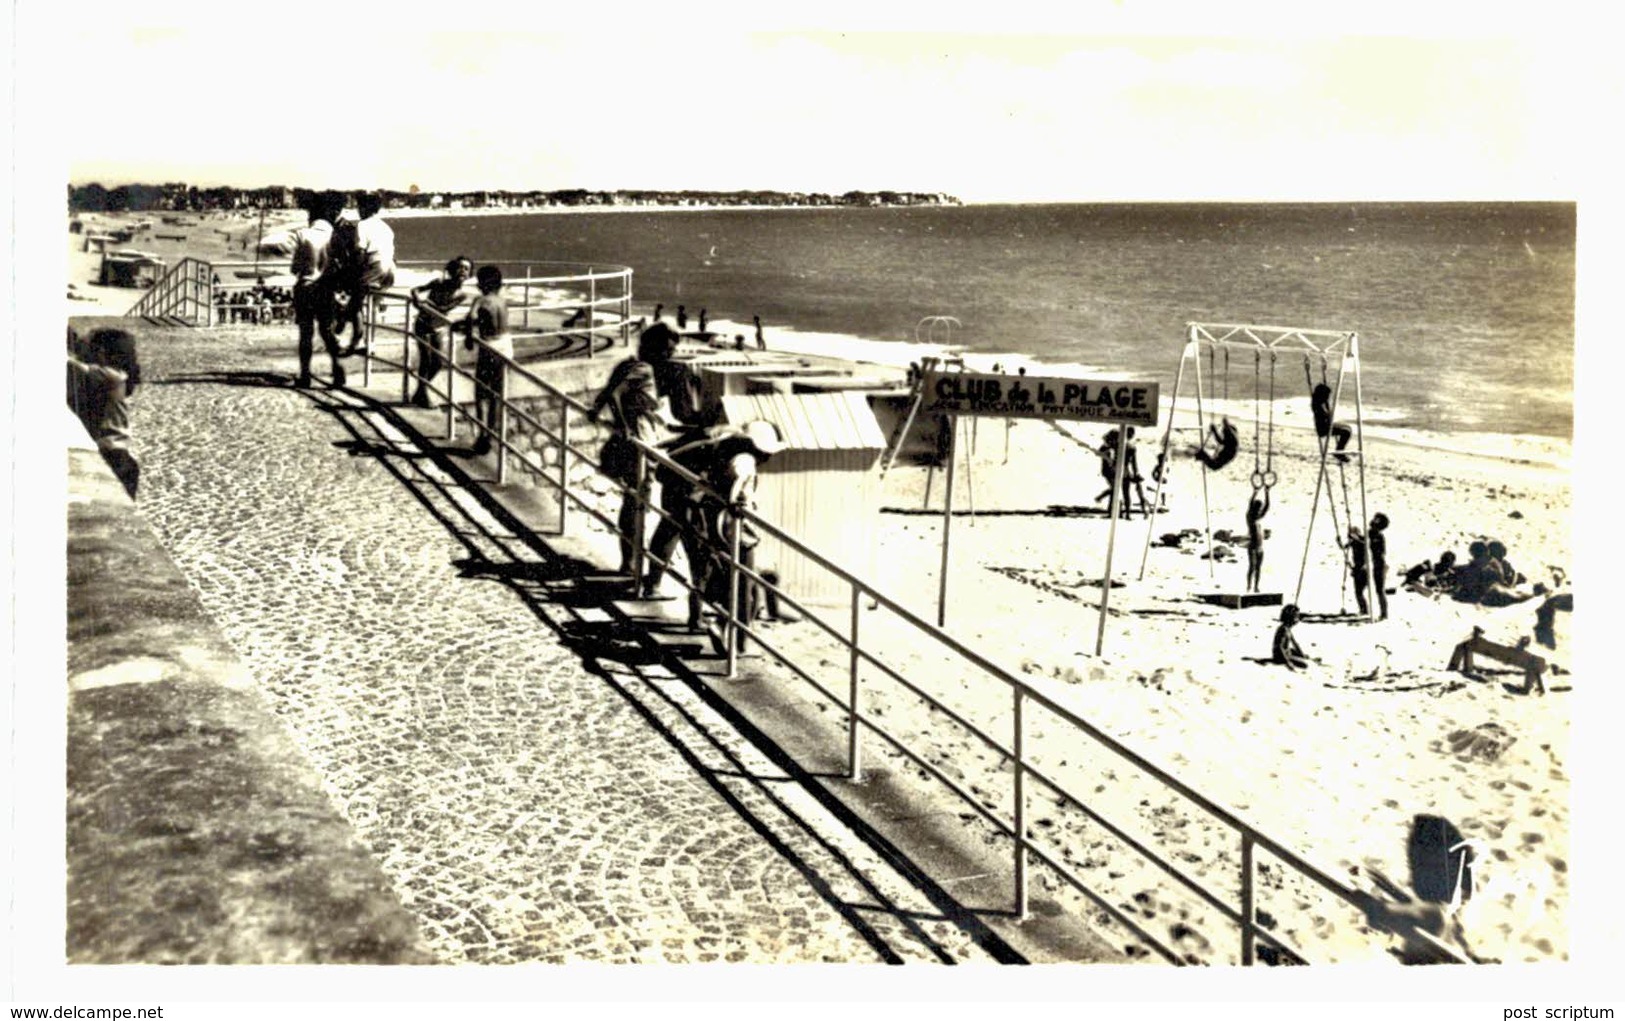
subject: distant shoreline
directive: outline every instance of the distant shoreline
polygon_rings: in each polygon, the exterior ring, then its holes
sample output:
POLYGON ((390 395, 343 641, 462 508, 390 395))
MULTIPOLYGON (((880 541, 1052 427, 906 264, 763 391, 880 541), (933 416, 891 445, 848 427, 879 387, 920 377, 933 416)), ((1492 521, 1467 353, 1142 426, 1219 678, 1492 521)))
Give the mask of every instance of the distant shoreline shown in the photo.
POLYGON ((922 205, 914 206, 892 205, 870 207, 837 205, 776 204, 708 204, 704 205, 598 205, 419 209, 415 208, 384 209, 379 215, 385 220, 442 217, 469 217, 515 215, 562 215, 659 212, 694 213, 736 211, 746 212, 788 210, 806 211, 825 210, 955 208, 944 205, 922 205))

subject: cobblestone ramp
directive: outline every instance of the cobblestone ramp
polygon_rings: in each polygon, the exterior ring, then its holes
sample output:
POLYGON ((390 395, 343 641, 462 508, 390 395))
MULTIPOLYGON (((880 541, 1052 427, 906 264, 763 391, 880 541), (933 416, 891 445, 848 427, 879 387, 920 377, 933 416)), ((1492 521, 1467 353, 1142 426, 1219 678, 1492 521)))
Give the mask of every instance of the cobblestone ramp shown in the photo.
POLYGON ((134 429, 143 455, 142 509, 321 774, 332 797, 378 860, 440 959, 449 963, 991 960, 985 935, 950 920, 802 785, 746 740, 604 603, 581 588, 570 565, 513 529, 459 478, 476 463, 430 458, 394 412, 346 391, 293 391, 263 369, 288 366, 210 335, 179 331, 145 347, 151 381, 134 400, 134 429))

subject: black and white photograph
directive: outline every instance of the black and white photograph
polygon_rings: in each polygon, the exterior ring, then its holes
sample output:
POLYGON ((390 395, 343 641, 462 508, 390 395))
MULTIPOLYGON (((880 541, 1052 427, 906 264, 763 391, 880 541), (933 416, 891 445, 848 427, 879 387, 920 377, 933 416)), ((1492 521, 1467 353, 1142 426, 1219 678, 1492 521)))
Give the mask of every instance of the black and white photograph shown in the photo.
MULTIPOLYGON (((1594 63, 1599 26, 1562 8, 1112 2, 961 12, 911 5, 764 12, 737 7, 88 4, 57 10, 15 5, 12 877, 10 999, 21 1006, 96 1005, 185 1018, 188 1002, 409 1018, 494 1001, 948 1000, 979 1015, 997 999, 1112 1000, 1110 1010, 1185 1017, 1185 999, 1276 1017, 1284 1000, 1367 1017, 1382 999, 1463 1017, 1611 1017, 1619 1002, 1609 733, 1617 702, 1603 654, 1609 560, 1576 515, 1577 371, 1618 280, 1600 160, 1621 91, 1594 63), (55 336, 66 337, 66 403, 53 393, 55 336)), ((1592 429, 1591 473, 1608 501, 1607 435, 1592 429)))

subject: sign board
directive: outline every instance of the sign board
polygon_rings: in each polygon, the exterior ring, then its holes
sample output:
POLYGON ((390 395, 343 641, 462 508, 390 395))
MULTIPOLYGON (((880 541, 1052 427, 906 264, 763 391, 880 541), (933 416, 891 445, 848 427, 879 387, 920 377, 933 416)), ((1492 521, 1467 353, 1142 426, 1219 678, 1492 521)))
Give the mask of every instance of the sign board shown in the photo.
POLYGON ((1155 426, 1158 420, 1158 383, 1115 380, 1083 380, 1017 375, 930 371, 925 374, 920 411, 933 414, 1059 419, 1155 426))

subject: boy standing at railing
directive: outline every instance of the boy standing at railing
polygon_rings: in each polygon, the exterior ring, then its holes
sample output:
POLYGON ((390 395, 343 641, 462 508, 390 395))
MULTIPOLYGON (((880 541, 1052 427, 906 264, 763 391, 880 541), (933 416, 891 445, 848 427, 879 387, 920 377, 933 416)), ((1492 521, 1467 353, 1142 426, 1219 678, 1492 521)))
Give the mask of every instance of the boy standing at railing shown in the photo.
POLYGON ((482 431, 473 448, 475 455, 483 455, 491 450, 491 436, 499 430, 502 404, 506 395, 506 368, 514 353, 512 338, 508 331, 508 312, 505 299, 501 292, 503 279, 499 266, 481 266, 476 275, 480 296, 473 304, 467 321, 469 332, 465 347, 474 348, 479 341, 475 377, 475 418, 482 431))

